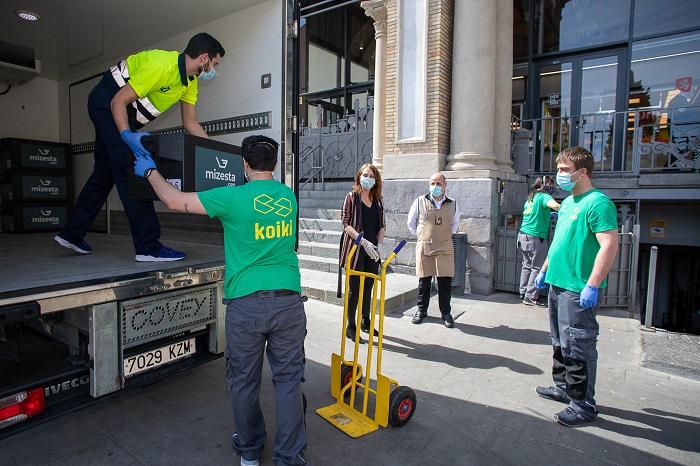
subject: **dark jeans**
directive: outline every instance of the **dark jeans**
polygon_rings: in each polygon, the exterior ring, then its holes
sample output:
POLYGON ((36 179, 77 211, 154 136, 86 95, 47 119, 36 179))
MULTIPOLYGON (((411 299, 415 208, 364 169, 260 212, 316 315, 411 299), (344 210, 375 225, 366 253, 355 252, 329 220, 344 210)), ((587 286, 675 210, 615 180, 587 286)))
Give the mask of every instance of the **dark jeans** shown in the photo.
POLYGON ((159 250, 162 246, 159 240, 161 232, 159 221, 152 202, 133 200, 128 197, 128 172, 134 168, 129 162, 130 148, 122 141, 109 107, 111 92, 99 83, 91 93, 88 104, 88 112, 95 128, 94 169, 80 193, 72 214, 60 234, 63 238, 75 244, 82 240, 106 201, 112 187, 116 185, 118 193, 128 219, 136 254, 150 254, 159 250), (99 104, 106 100, 107 106, 99 104))
POLYGON ((550 334, 554 350, 552 374, 555 384, 568 395, 571 400, 570 406, 585 417, 594 418, 598 412, 594 397, 597 369, 597 338, 599 330, 596 314, 599 304, 591 308, 582 309, 580 305, 580 294, 551 285, 548 299, 550 324, 550 334))
MULTIPOLYGON (((356 329, 356 311, 358 306, 360 281, 361 277, 354 275, 350 277, 350 287, 348 301, 348 328, 352 329, 356 329)), ((362 247, 358 247, 356 253, 358 256, 357 264, 353 270, 378 274, 379 266, 380 262, 372 260, 366 253, 362 247)), ((369 320, 371 307, 372 291, 375 279, 371 278, 365 277, 364 282, 362 309, 361 313, 363 318, 369 320)))
MULTIPOLYGON (((443 317, 451 314, 451 282, 453 277, 437 277, 440 313, 443 317)), ((426 314, 428 309, 431 291, 432 276, 419 278, 418 299, 417 307, 420 312, 426 314)))
POLYGON ((306 433, 301 385, 304 373, 303 350, 307 322, 304 305, 307 298, 296 293, 291 295, 264 297, 259 293, 230 300, 226 309, 226 382, 230 393, 237 436, 232 439, 233 449, 245 459, 251 460, 259 458, 261 450, 267 439, 266 425, 260 401, 260 390, 262 379, 263 359, 266 354, 272 376, 275 395, 275 431, 273 461, 279 466, 314 464, 305 457, 306 433))

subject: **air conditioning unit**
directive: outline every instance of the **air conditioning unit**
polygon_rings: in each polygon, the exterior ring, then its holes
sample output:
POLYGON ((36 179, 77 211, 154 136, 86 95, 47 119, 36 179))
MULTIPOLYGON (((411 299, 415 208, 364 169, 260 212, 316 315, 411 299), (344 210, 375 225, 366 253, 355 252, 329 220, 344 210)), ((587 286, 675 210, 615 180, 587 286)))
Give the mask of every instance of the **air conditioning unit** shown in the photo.
POLYGON ((41 62, 35 58, 35 51, 31 48, 2 41, 0 41, 0 82, 15 85, 22 84, 30 80, 41 73, 41 62))

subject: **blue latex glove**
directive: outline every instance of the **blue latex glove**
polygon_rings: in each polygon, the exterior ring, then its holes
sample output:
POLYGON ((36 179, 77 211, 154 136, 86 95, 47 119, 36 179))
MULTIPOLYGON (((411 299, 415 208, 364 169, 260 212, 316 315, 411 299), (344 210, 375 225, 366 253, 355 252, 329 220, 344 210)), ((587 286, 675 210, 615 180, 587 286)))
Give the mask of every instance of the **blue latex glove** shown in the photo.
POLYGON ((534 283, 537 288, 540 289, 545 289, 547 285, 546 284, 545 282, 546 272, 542 271, 540 271, 537 276, 534 283))
POLYGON ((581 308, 585 309, 594 307, 596 305, 598 298, 598 288, 588 285, 587 284, 580 294, 580 302, 581 308))
POLYGON ((121 134, 121 138, 129 147, 135 156, 146 156, 150 155, 150 151, 146 150, 141 141, 142 136, 150 136, 150 134, 146 132, 132 132, 129 130, 124 130, 121 134))
POLYGON ((146 155, 147 156, 136 156, 134 164, 134 172, 137 176, 144 177, 145 171, 148 169, 156 169, 156 165, 150 156, 146 155))

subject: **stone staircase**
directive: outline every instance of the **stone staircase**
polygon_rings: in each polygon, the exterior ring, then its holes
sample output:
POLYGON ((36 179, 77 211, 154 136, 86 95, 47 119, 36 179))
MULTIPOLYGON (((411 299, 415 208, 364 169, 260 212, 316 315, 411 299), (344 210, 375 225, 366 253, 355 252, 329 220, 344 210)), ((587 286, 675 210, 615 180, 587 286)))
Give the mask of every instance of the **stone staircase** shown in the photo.
MULTIPOLYGON (((323 190, 318 183, 316 187, 306 184, 299 192, 299 243, 298 256, 301 269, 302 287, 304 293, 311 298, 342 306, 343 298, 337 298, 337 292, 339 244, 342 230, 341 209, 346 194, 352 189, 353 182, 325 182, 323 190)), ((388 270, 385 297, 385 312, 395 309, 415 300, 417 291, 417 280, 415 276, 396 273, 392 273, 388 270)), ((341 291, 344 291, 344 276, 341 291)))

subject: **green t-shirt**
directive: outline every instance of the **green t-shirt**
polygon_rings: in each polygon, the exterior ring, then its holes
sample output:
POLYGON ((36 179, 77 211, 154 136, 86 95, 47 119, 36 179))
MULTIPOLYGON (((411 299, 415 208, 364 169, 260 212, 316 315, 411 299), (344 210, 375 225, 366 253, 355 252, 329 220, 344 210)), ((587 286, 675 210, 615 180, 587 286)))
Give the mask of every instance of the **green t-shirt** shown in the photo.
POLYGON ((178 101, 182 101, 189 104, 196 105, 198 92, 198 82, 196 78, 190 81, 186 75, 184 78, 188 84, 186 86, 181 83, 183 79, 179 65, 179 51, 147 50, 127 57, 127 65, 129 72, 129 83, 140 98, 147 97, 150 102, 162 113, 178 101))
POLYGON ((547 238, 549 229, 551 209, 546 204, 553 199, 551 195, 541 192, 536 192, 531 200, 527 200, 524 204, 523 217, 522 224, 520 229, 523 233, 540 238, 547 238))
POLYGON ((295 254, 297 205, 294 193, 290 188, 276 180, 258 180, 235 187, 221 187, 198 193, 199 198, 210 217, 219 219, 223 224, 226 271, 224 290, 226 298, 231 299, 247 295, 256 291, 264 290, 285 289, 301 292, 301 279, 297 255, 295 254))
MULTIPOLYGON (((595 259, 600 247, 595 234, 601 232, 618 229, 615 204, 605 195, 597 189, 593 189, 579 196, 570 195, 562 201, 558 214, 558 219, 548 257, 548 267, 546 277, 546 283, 577 293, 583 290, 592 271, 595 259)), ((605 278, 599 287, 603 289, 606 285, 607 279, 605 278)))

